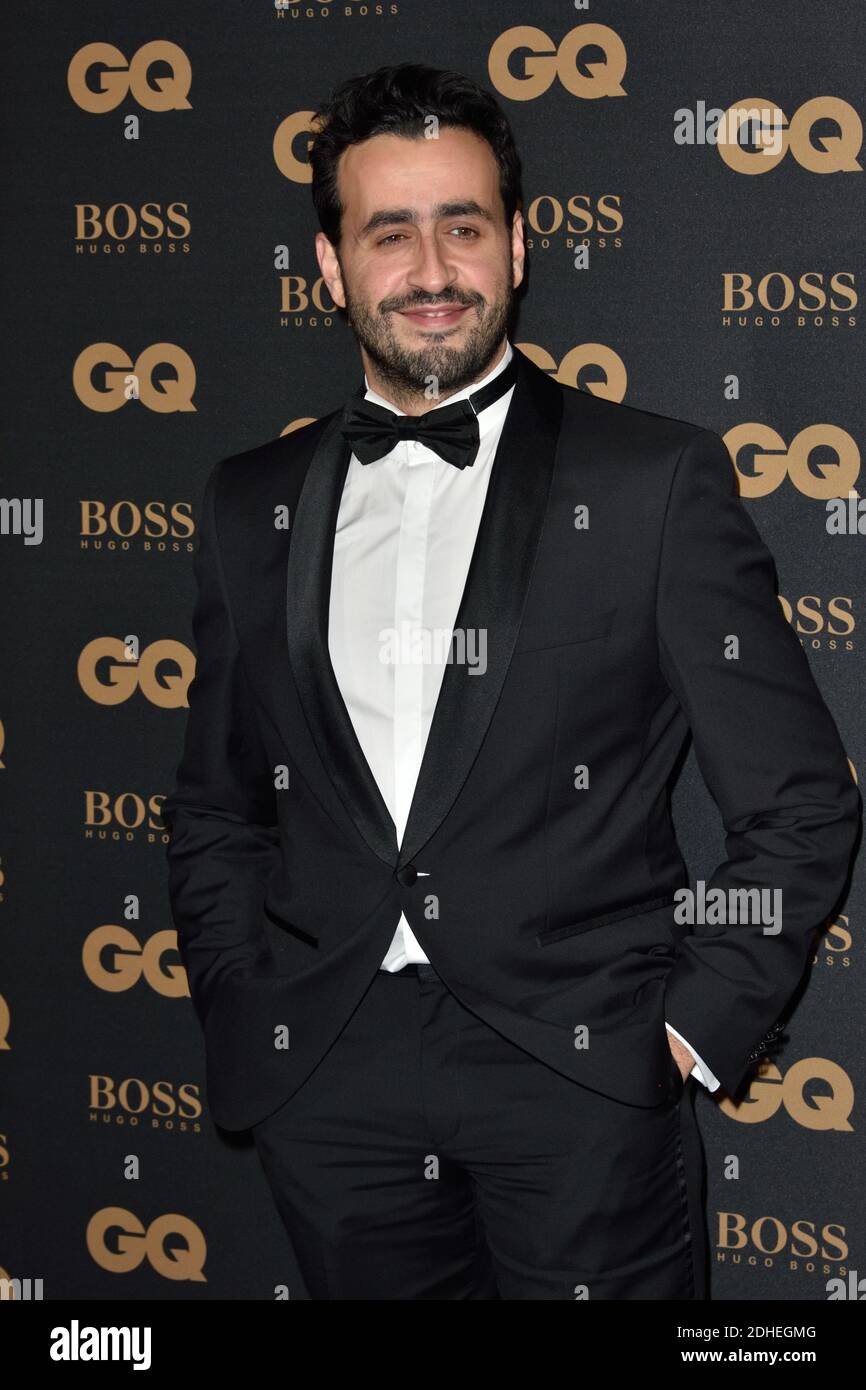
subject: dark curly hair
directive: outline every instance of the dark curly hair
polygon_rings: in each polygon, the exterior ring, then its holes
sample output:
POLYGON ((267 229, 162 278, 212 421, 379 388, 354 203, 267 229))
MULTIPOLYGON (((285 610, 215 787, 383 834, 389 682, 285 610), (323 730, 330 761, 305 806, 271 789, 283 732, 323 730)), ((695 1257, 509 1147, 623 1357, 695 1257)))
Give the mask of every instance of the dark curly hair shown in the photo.
POLYGON ((338 161, 345 148, 385 132, 412 138, 423 138, 430 115, 437 117, 440 127, 466 127, 487 141, 498 163, 500 189, 507 226, 510 230, 515 210, 522 209, 521 164, 507 118, 495 98, 462 74, 418 64, 405 63, 394 66, 383 66, 370 73, 344 81, 315 113, 309 158, 312 170, 312 195, 320 227, 336 250, 340 251, 342 208, 337 187, 338 161))

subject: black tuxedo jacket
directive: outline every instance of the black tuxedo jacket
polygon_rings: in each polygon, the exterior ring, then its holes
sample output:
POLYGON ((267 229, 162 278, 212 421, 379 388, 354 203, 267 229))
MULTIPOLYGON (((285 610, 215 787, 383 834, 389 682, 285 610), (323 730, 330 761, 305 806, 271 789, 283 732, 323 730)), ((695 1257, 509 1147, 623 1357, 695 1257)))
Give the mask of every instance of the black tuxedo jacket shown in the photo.
POLYGON ((518 377, 497 452, 456 626, 487 631, 487 672, 447 664, 402 846, 352 727, 333 672, 326 641, 334 527, 350 453, 340 434, 341 409, 294 432, 216 464, 206 483, 195 564, 198 592, 193 621, 197 663, 177 784, 167 800, 169 894, 193 1002, 205 1033, 208 1096, 214 1120, 231 1131, 258 1122, 297 1091, 338 1035, 386 954, 402 910, 436 970, 463 1004, 514 1042, 575 1081, 639 1107, 663 1103, 672 1083, 665 1018, 697 1048, 730 1094, 738 1089, 798 984, 815 937, 844 886, 862 805, 835 725, 776 597, 774 562, 738 497, 726 448, 715 433, 558 384, 517 351, 518 377), (707 886, 783 889, 783 930, 767 936, 759 923, 689 928, 674 922, 673 892, 689 882, 670 818, 667 784, 690 727, 700 768, 725 822, 727 854, 707 886), (736 660, 724 654, 731 635, 740 641, 736 660))

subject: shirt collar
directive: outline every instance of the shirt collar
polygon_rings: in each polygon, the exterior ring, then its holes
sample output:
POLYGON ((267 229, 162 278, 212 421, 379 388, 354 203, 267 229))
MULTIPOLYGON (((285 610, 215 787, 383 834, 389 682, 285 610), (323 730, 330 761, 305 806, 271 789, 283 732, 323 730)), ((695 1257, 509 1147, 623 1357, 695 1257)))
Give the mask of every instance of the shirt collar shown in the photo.
MULTIPOLYGON (((506 340, 506 349, 502 357, 495 367, 482 378, 468 385, 447 398, 442 404, 449 405, 462 399, 466 399, 498 376, 507 366, 514 354, 510 341, 506 340)), ((489 415, 489 411, 506 408, 511 393, 506 392, 478 414, 479 432, 483 434, 487 420, 494 418, 489 415)), ((364 376, 365 388, 365 399, 377 404, 401 416, 405 413, 370 387, 365 372, 364 376)), ((430 409, 436 409, 435 404, 431 404, 430 409)))

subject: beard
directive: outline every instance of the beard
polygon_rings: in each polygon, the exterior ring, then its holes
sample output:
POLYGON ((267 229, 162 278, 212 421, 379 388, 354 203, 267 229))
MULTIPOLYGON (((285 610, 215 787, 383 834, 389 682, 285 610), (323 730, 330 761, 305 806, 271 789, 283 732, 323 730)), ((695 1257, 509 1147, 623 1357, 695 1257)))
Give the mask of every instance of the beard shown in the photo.
POLYGON ((507 333, 516 304, 516 293, 510 278, 510 258, 495 298, 489 301, 477 292, 449 289, 439 296, 430 296, 420 292, 401 299, 387 299, 373 309, 366 302, 354 299, 344 273, 343 282, 348 323, 396 402, 426 393, 431 377, 436 379, 439 397, 456 392, 483 376, 507 333), (400 310, 465 303, 471 307, 464 321, 469 323, 469 330, 459 347, 443 336, 438 341, 434 329, 423 345, 416 349, 408 348, 396 338, 393 327, 393 315, 400 310))

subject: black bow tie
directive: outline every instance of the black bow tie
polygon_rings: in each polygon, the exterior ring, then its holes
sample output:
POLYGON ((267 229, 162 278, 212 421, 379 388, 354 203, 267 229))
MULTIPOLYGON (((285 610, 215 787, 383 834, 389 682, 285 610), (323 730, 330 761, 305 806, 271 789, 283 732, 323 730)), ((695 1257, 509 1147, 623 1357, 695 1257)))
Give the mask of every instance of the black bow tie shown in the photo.
POLYGON ((517 373, 516 355, 512 355, 511 361, 490 383, 468 397, 417 416, 399 415, 371 401, 354 398, 344 409, 342 432, 362 464, 370 464, 388 453, 402 440, 419 440, 444 460, 461 469, 474 463, 480 442, 477 414, 515 385, 517 373))

